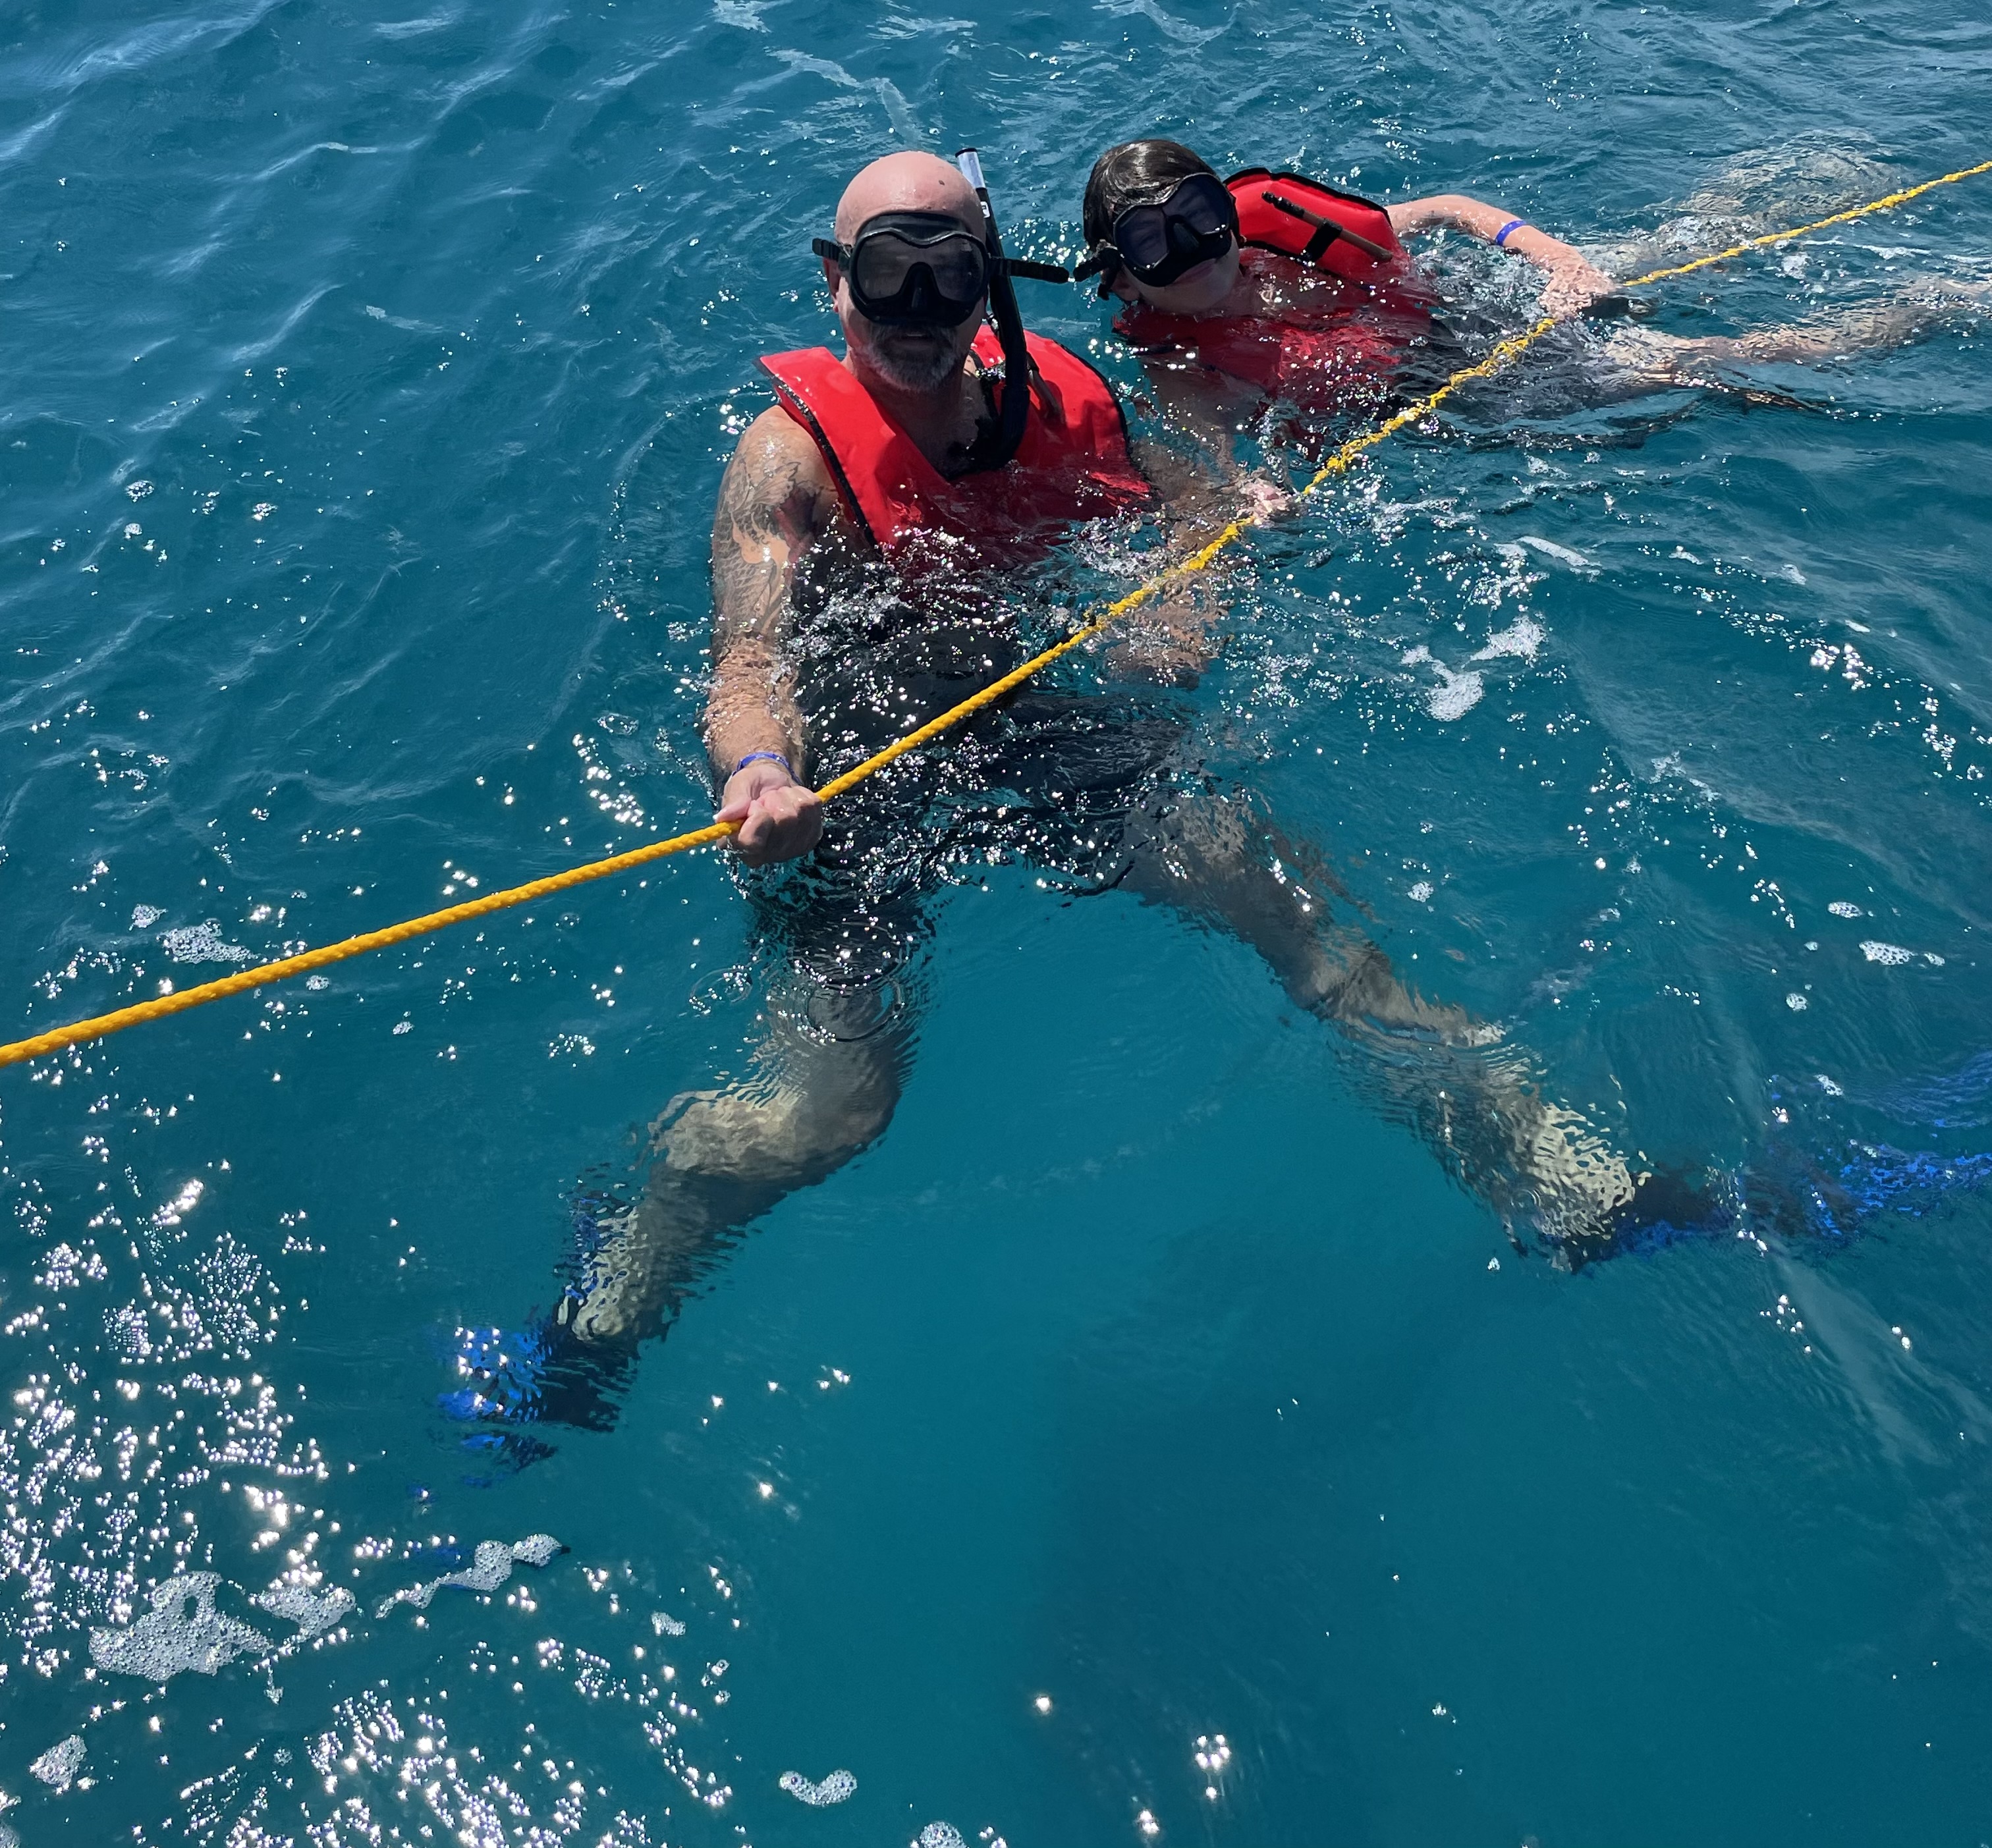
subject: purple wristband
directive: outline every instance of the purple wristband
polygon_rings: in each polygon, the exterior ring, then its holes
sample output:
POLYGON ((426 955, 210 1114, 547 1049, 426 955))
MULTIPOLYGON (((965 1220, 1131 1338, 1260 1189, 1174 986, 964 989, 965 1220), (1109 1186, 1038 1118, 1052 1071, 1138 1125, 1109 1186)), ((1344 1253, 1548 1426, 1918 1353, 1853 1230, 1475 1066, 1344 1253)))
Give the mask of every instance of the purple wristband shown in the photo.
POLYGON ((1510 220, 1497 232, 1492 240, 1497 247, 1505 247, 1506 240, 1512 233, 1519 229, 1529 228, 1524 221, 1518 218, 1510 220))
POLYGON ((748 753, 740 759, 735 765, 735 775, 744 769, 750 764, 757 761, 772 761, 780 765, 793 782, 795 779, 793 767, 784 755, 769 751, 759 750, 748 753))

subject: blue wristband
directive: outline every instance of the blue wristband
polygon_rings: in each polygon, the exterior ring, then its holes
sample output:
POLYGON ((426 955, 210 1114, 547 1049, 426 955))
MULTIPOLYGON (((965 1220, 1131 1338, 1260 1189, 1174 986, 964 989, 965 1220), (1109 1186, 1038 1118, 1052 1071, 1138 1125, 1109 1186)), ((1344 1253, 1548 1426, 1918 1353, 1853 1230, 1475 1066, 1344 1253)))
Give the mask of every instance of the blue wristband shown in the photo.
POLYGON ((735 765, 735 775, 756 761, 772 761, 780 765, 793 781, 795 778, 793 767, 786 756, 776 752, 762 750, 749 752, 741 758, 735 765))
POLYGON ((1498 247, 1505 247, 1506 240, 1512 233, 1519 229, 1529 228, 1525 221, 1517 219, 1511 219, 1494 236, 1492 242, 1498 247))

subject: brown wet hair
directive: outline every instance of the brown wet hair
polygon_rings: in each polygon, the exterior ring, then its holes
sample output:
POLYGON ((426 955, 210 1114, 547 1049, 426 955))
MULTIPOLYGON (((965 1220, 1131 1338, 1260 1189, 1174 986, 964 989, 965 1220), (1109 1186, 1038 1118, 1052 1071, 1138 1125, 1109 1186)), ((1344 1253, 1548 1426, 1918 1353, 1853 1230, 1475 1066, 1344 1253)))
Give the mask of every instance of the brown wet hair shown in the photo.
POLYGON ((1179 142, 1158 138, 1133 141, 1110 148, 1097 159, 1087 182, 1083 203, 1083 234, 1090 247, 1110 240, 1114 220, 1130 205, 1155 201, 1167 195, 1182 180, 1194 174, 1213 174, 1216 172, 1196 152, 1179 142))

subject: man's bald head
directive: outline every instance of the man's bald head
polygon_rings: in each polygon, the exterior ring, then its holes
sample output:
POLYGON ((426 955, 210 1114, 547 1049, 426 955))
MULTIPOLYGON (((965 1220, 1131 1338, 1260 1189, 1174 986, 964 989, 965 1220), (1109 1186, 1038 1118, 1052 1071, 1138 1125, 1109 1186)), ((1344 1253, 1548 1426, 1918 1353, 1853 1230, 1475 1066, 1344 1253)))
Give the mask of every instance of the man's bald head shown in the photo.
POLYGON ((861 169, 847 186, 836 212, 834 234, 838 242, 849 244, 861 225, 883 212, 933 212, 957 217, 971 234, 981 234, 982 210, 974 189, 956 166, 933 154, 908 150, 882 157, 861 169))

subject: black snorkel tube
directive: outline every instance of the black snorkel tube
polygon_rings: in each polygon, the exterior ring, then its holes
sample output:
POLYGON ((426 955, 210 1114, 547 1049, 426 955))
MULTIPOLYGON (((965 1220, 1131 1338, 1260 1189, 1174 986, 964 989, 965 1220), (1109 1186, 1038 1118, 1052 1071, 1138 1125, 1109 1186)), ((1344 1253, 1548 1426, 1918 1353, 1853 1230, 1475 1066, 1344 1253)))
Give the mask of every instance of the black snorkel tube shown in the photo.
POLYGON ((1005 381, 1001 396, 998 462, 1005 464, 1014 457, 1024 438, 1030 410, 1031 366, 1024 329, 1011 278, 1013 268, 1028 274, 1049 266, 1015 265, 1004 258, 1000 237, 977 150, 971 146, 957 152, 957 165, 976 193, 982 212, 986 240, 990 257, 989 304, 1005 360, 1005 381))

